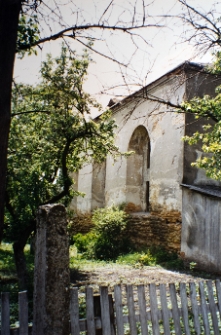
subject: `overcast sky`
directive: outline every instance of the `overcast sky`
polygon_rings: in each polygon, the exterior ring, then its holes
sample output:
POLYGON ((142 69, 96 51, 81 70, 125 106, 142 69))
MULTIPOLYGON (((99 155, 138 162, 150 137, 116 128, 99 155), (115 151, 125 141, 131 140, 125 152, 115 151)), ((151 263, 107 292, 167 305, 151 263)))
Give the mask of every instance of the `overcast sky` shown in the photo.
MULTIPOLYGON (((203 56, 197 53, 193 46, 188 43, 181 43, 181 38, 186 30, 186 26, 184 26, 180 20, 173 18, 161 19, 160 15, 177 15, 183 12, 178 0, 152 0, 150 5, 146 8, 146 12, 151 16, 146 18, 146 22, 151 24, 156 23, 163 26, 160 28, 148 28, 135 32, 141 34, 142 39, 134 35, 134 42, 123 33, 113 32, 102 33, 97 31, 87 32, 99 40, 94 42, 94 46, 98 51, 114 58, 128 65, 127 69, 116 64, 96 54, 91 54, 95 63, 91 64, 89 70, 88 79, 85 85, 85 90, 93 95, 105 106, 113 95, 119 96, 129 94, 135 90, 139 89, 139 85, 144 85, 159 77, 184 61, 189 60, 199 62, 208 62, 212 60, 211 52, 203 56), (129 85, 122 90, 122 85, 133 84, 129 85), (110 91, 109 87, 116 87, 110 91)), ((113 1, 109 0, 74 0, 72 4, 67 0, 59 0, 59 6, 61 10, 60 15, 59 22, 65 25, 96 23, 102 15, 109 4, 112 4, 102 18, 103 22, 108 22, 113 25, 120 20, 130 20, 130 14, 135 4, 137 19, 139 19, 139 12, 142 13, 142 0, 117 0, 113 1)), ((61 41, 53 41, 44 44, 42 50, 38 49, 38 56, 26 56, 22 59, 16 59, 14 76, 17 81, 33 84, 38 81, 40 65, 47 53, 52 53, 53 56, 58 56, 60 51, 61 41)), ((188 3, 201 11, 207 11, 216 3, 216 8, 221 9, 221 4, 212 0, 189 0, 188 3)), ((61 27, 59 23, 55 21, 48 22, 53 33, 58 32, 61 27)), ((83 46, 75 41, 69 40, 71 48, 80 53, 83 46)), ((49 29, 45 26, 43 32, 46 36, 50 34, 49 29)), ((84 36, 81 35, 81 41, 85 42, 84 36)), ((53 7, 54 0, 48 2, 53 7)), ((53 14, 49 13, 49 21, 53 14)), ((148 4, 148 0, 144 1, 148 4)))

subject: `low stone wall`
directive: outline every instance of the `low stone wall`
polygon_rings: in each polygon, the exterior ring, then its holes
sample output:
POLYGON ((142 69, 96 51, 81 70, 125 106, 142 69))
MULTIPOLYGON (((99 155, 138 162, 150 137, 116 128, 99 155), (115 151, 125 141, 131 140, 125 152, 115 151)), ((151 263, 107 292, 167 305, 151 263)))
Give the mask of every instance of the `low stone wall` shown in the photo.
POLYGON ((167 213, 163 213, 139 214, 140 215, 135 214, 131 215, 128 224, 127 232, 128 236, 132 242, 136 247, 144 247, 157 246, 162 247, 168 250, 173 251, 179 252, 181 243, 181 218, 180 213, 176 212, 169 212, 167 213))
MULTIPOLYGON (((173 251, 179 252, 181 243, 181 213, 174 211, 169 212, 162 212, 140 213, 134 213, 129 216, 128 226, 126 234, 134 245, 138 248, 143 247, 157 246, 162 247, 168 250, 173 251)), ((91 214, 80 214, 71 219, 71 227, 70 231, 71 235, 79 233, 83 233, 84 234, 90 231, 93 227, 91 220, 91 214)))
POLYGON ((69 222, 69 234, 73 236, 74 235, 78 233, 86 234, 87 233, 94 227, 94 223, 93 225, 91 218, 92 218, 92 215, 88 213, 87 214, 83 214, 79 213, 79 214, 74 215, 69 222))

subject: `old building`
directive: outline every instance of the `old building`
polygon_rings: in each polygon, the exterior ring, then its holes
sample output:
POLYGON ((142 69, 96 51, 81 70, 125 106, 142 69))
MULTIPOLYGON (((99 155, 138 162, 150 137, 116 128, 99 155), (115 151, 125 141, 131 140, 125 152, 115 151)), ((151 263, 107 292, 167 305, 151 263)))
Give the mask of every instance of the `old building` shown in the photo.
MULTIPOLYGON (((202 65, 189 62, 185 62, 137 92, 116 103, 111 106, 113 116, 118 126, 116 133, 116 143, 122 152, 134 150, 134 154, 128 158, 120 157, 115 163, 111 157, 107 157, 106 162, 101 165, 87 165, 79 172, 76 185, 80 191, 86 193, 84 198, 79 197, 73 201, 72 207, 79 212, 87 213, 98 207, 125 204, 128 211, 135 213, 136 221, 135 227, 139 231, 138 222, 141 222, 142 228, 139 236, 147 234, 144 238, 149 241, 158 241, 159 246, 164 239, 163 245, 171 244, 171 248, 178 249, 180 245, 180 229, 174 229, 176 224, 180 226, 182 211, 184 217, 187 210, 186 201, 182 199, 184 192, 190 191, 190 186, 196 186, 191 192, 198 192, 197 187, 202 189, 216 187, 220 184, 206 177, 203 170, 198 170, 190 165, 202 154, 198 145, 190 146, 182 140, 184 135, 190 135, 198 129, 201 129, 203 124, 209 121, 202 118, 197 120, 190 114, 178 113, 171 105, 177 105, 196 96, 202 97, 206 94, 214 96, 216 87, 220 82, 220 78, 214 76, 207 73, 202 65), (152 220, 150 224, 151 228, 144 228, 146 222, 152 220), (167 228, 172 237, 165 238, 167 228), (174 230, 179 239, 174 243, 174 230), (167 100, 170 104, 160 103, 167 100), (184 202, 185 208, 181 207, 184 202)), ((190 259, 193 255, 186 246, 187 242, 188 228, 183 228, 182 248, 190 259)), ((188 221, 184 218, 185 224, 188 221)))

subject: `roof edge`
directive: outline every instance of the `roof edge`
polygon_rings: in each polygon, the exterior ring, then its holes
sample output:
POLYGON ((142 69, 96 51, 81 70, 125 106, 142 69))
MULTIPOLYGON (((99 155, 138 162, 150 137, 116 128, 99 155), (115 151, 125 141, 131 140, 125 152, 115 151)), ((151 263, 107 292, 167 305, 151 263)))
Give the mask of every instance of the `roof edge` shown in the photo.
POLYGON ((197 63, 188 61, 184 61, 172 69, 168 71, 161 76, 151 82, 145 86, 131 94, 127 96, 110 107, 110 110, 113 110, 119 106, 121 106, 127 100, 143 91, 145 89, 155 84, 157 84, 157 82, 170 75, 174 72, 192 69, 193 70, 206 73, 205 69, 208 64, 202 63, 197 63))

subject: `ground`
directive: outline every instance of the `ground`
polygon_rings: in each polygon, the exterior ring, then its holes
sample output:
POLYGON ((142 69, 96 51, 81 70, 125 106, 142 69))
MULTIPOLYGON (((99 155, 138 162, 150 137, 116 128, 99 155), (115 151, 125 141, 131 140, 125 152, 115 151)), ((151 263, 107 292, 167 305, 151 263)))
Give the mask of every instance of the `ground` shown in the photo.
POLYGON ((110 264, 100 263, 102 264, 85 263, 79 267, 79 273, 77 274, 72 272, 71 281, 73 286, 79 286, 90 285, 97 289, 99 285, 109 286, 111 287, 116 284, 142 284, 155 283, 156 285, 161 283, 165 283, 165 284, 182 282, 199 281, 209 279, 213 279, 220 278, 220 276, 214 276, 209 274, 203 273, 198 274, 198 273, 191 272, 193 273, 173 271, 167 270, 161 267, 155 266, 146 266, 139 268, 135 268, 134 266, 111 263, 110 264))

